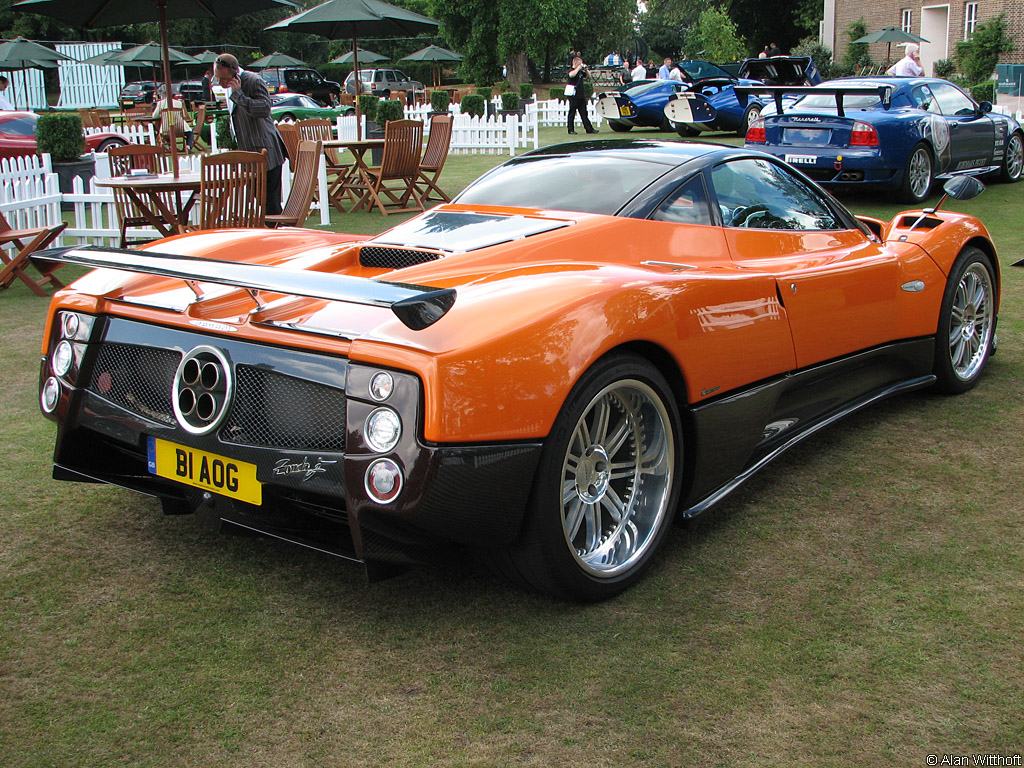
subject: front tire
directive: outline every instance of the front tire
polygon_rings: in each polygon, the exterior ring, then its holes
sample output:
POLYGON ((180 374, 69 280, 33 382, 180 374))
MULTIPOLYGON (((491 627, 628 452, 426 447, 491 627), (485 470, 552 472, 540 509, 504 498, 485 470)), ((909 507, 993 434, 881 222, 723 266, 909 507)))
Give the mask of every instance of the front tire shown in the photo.
POLYGON ((1015 132, 1010 136, 1006 146, 1003 163, 999 175, 1000 181, 1007 183, 1014 183, 1020 180, 1024 166, 1024 136, 1019 132, 1015 132))
POLYGON ((982 250, 968 246, 958 256, 948 279, 941 307, 935 345, 934 372, 937 378, 937 389, 948 394, 959 394, 974 387, 985 366, 994 346, 996 319, 996 286, 994 269, 988 256, 982 250))
POLYGON ((633 126, 629 124, 619 122, 615 122, 609 121, 609 126, 613 132, 626 132, 630 131, 633 126))
POLYGON ((919 142, 912 150, 907 160, 901 185, 897 193, 897 201, 905 203, 918 204, 927 199, 932 183, 933 167, 932 154, 925 142, 919 142))
POLYGON ((503 575, 525 586, 563 598, 589 602, 611 598, 634 584, 647 570, 670 525, 678 501, 682 446, 678 411, 668 383, 658 370, 643 358, 630 354, 613 354, 599 360, 574 387, 545 442, 522 535, 513 546, 497 554, 494 561, 503 575))

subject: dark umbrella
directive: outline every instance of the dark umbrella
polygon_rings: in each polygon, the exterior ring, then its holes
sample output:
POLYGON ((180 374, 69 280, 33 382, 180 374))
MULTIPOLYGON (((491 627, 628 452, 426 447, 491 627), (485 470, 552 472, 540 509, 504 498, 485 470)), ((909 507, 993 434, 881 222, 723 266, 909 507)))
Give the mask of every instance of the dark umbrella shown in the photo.
POLYGON ((22 37, 15 38, 15 40, 0 44, 0 70, 9 71, 31 68, 53 68, 58 66, 57 61, 72 60, 63 54, 22 37))
POLYGON ((208 49, 198 54, 194 55, 194 58, 201 64, 213 64, 219 55, 217 52, 208 49))
POLYGON ((356 87, 355 107, 357 124, 357 138, 362 139, 360 124, 358 38, 404 35, 411 36, 436 29, 442 23, 426 16, 376 0, 329 0, 327 2, 270 26, 266 29, 283 29, 293 32, 302 32, 319 35, 331 39, 352 39, 354 79, 356 87))
POLYGON ((432 65, 432 71, 435 86, 440 86, 440 66, 439 62, 449 62, 462 61, 465 56, 436 45, 431 45, 422 49, 400 59, 402 61, 429 62, 436 64, 436 69, 432 65))
POLYGON ((359 48, 357 52, 349 51, 331 60, 329 63, 347 64, 351 64, 356 54, 359 60, 365 63, 371 63, 389 60, 390 57, 361 48, 359 48))
POLYGON ((931 42, 923 37, 915 35, 895 26, 886 26, 880 30, 868 34, 852 42, 855 44, 864 43, 874 43, 883 42, 887 43, 887 64, 891 59, 891 44, 931 42))
POLYGON ((250 68, 258 69, 269 68, 276 68, 292 66, 307 66, 306 62, 304 62, 288 55, 276 51, 273 53, 251 62, 248 66, 250 68))
MULTIPOLYGON (((160 43, 163 50, 168 50, 167 19, 192 18, 226 18, 270 8, 298 8, 294 0, 19 0, 11 8, 53 17, 73 25, 89 28, 97 28, 158 21, 160 28, 160 43)), ((167 95, 172 93, 169 58, 163 57, 163 74, 167 95)), ((172 165, 176 176, 178 172, 177 154, 172 134, 172 165)))

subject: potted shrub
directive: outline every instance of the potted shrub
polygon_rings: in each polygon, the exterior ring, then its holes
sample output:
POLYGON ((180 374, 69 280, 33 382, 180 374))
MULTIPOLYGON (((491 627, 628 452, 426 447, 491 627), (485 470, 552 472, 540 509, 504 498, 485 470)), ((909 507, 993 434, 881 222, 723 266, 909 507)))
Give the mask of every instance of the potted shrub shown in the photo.
POLYGON ((449 107, 451 100, 451 94, 447 91, 439 90, 431 93, 430 99, 431 109, 431 115, 439 114, 444 115, 448 113, 449 107))
POLYGON ((522 83, 519 87, 519 95, 521 104, 533 103, 534 97, 534 88, 532 83, 522 83))
POLYGON ((219 115, 216 120, 217 143, 219 148, 228 150, 237 149, 237 144, 231 132, 229 124, 229 115, 219 115))
POLYGON ((376 122, 383 128, 391 120, 402 119, 404 116, 404 109, 401 101, 397 100, 381 100, 377 106, 376 122))
POLYGON ((379 98, 371 94, 363 94, 359 96, 359 108, 362 115, 364 115, 367 123, 367 130, 370 130, 370 123, 373 123, 373 129, 376 130, 377 109, 380 102, 379 98))
POLYGON ((461 110, 462 114, 466 114, 478 117, 484 116, 486 112, 486 103, 483 96, 479 94, 469 94, 463 97, 461 104, 461 110))
POLYGON ((555 99, 559 101, 565 101, 566 99, 564 92, 564 86, 560 87, 554 87, 550 88, 549 95, 549 99, 555 99))
POLYGON ((522 114, 520 107, 520 97, 518 93, 510 91, 501 93, 501 98, 502 108, 501 112, 503 115, 516 114, 522 114))
POLYGON ((60 192, 65 193, 72 192, 73 178, 80 177, 85 183, 94 176, 94 156, 83 157, 85 150, 85 142, 81 118, 77 113, 56 112, 39 115, 36 133, 37 151, 41 154, 50 154, 53 169, 58 175, 60 192))

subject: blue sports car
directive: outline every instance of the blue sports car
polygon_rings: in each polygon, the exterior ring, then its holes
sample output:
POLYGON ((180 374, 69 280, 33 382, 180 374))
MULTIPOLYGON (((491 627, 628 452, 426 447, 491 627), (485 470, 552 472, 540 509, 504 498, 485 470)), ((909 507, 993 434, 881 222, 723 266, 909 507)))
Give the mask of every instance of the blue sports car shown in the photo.
POLYGON ((737 88, 740 99, 752 95, 759 98, 769 90, 775 102, 764 107, 761 116, 747 131, 745 145, 767 151, 793 165, 824 186, 835 189, 876 186, 886 188, 900 202, 918 203, 927 198, 934 180, 961 174, 994 175, 1004 182, 1018 182, 1024 167, 1024 133, 1014 118, 993 112, 989 102, 979 104, 949 81, 932 78, 861 77, 831 81, 815 88, 737 88))
POLYGON ((759 85, 762 81, 734 76, 715 64, 700 60, 687 60, 677 64, 683 75, 683 81, 663 80, 645 80, 634 82, 618 91, 602 93, 596 105, 597 112, 607 120, 613 131, 624 132, 634 127, 657 127, 664 131, 677 130, 682 135, 695 135, 701 130, 723 130, 745 132, 748 123, 757 117, 761 103, 753 99, 750 104, 741 107, 733 91, 735 85, 759 85), (692 123, 693 127, 675 124, 665 106, 678 99, 692 108, 686 114, 688 124, 692 123))
POLYGON ((762 59, 758 58, 743 60, 738 71, 738 78, 724 72, 720 75, 708 75, 694 81, 689 88, 671 96, 663 110, 671 126, 682 136, 693 136, 703 131, 722 131, 735 132, 743 136, 759 115, 767 100, 753 92, 741 103, 735 90, 736 86, 754 87, 763 84, 772 86, 817 85, 823 81, 812 59, 806 56, 776 56, 762 59))

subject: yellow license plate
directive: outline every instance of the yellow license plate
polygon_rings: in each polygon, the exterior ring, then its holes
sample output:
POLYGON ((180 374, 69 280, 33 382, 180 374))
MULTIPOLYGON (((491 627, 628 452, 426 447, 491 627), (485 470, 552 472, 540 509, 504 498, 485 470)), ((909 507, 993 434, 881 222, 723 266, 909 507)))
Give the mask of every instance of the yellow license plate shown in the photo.
POLYGON ((631 108, 628 106, 619 106, 620 116, 624 116, 628 117, 631 113, 631 108))
POLYGON ((150 473, 251 504, 260 505, 262 501, 262 483, 257 480, 257 467, 253 464, 232 459, 149 436, 148 441, 148 469, 150 473))

